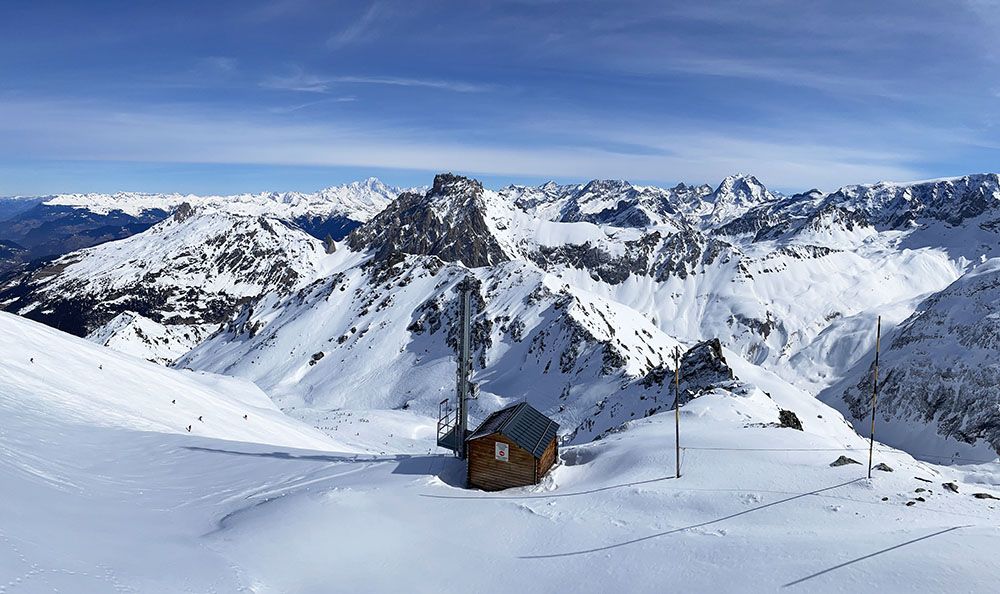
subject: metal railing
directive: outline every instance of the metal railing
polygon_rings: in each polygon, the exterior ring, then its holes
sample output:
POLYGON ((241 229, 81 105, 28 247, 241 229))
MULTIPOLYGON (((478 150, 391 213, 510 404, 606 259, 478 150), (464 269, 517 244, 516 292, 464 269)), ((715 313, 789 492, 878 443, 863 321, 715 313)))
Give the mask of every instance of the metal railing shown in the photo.
POLYGON ((439 404, 439 411, 437 427, 437 438, 439 442, 444 437, 456 427, 458 423, 458 410, 451 410, 449 399, 444 399, 439 404))

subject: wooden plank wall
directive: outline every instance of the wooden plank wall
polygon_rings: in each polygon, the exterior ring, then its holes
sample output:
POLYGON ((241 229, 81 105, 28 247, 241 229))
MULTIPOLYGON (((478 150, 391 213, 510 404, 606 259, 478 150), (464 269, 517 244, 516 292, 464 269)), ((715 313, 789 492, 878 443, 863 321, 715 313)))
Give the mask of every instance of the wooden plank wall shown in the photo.
POLYGON ((470 486, 489 491, 501 490, 512 487, 534 484, 536 465, 535 457, 499 433, 495 433, 468 442, 468 479, 470 486), (495 459, 495 442, 507 443, 509 447, 509 462, 502 462, 495 459))
POLYGON ((557 441, 554 437, 537 461, 537 481, 540 481, 555 463, 557 456, 557 441))

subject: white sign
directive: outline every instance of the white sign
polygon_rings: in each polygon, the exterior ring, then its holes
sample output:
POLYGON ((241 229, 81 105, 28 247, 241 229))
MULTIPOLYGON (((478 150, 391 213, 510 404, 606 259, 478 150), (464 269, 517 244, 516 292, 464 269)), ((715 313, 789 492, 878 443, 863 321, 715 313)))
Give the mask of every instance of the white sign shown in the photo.
POLYGON ((495 442, 495 456, 496 460, 505 462, 509 462, 509 447, 507 443, 495 442))

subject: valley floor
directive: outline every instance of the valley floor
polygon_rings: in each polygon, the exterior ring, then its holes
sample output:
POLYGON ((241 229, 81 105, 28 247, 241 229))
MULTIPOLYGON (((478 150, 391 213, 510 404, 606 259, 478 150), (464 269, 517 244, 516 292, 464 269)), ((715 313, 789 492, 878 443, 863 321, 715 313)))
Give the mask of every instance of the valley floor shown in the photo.
POLYGON ((894 468, 867 481, 864 465, 828 466, 842 453, 866 463, 867 445, 862 439, 846 440, 807 431, 747 425, 729 397, 705 396, 684 409, 682 478, 673 479, 673 415, 657 415, 594 443, 562 449, 562 461, 541 486, 492 494, 462 489, 462 464, 444 454, 344 454, 74 423, 0 399, 4 422, 0 432, 0 592, 448 592, 572 591, 581 592, 743 591, 836 592, 990 592, 1000 580, 999 500, 973 498, 977 491, 1000 496, 1000 472, 995 465, 956 468, 932 466, 880 445, 875 459, 894 468), (959 494, 941 488, 949 480, 958 483, 959 494))

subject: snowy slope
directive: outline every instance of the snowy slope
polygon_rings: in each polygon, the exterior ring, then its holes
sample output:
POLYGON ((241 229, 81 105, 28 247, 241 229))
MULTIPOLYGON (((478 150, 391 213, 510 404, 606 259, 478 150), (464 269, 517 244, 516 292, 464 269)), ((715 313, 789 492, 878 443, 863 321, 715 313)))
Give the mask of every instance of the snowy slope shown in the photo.
MULTIPOLYGON (((594 443, 561 447, 560 463, 540 486, 492 494, 462 489, 462 466, 451 456, 395 453, 372 457, 221 440, 183 433, 135 430, 145 426, 127 414, 136 399, 102 397, 104 371, 115 384, 140 373, 146 387, 189 374, 160 368, 1 314, 0 328, 9 329, 30 348, 81 359, 49 371, 48 381, 72 390, 92 383, 90 417, 71 412, 59 391, 35 393, 31 378, 39 377, 4 340, 0 392, 0 477, 6 505, 0 507, 0 586, 7 592, 303 592, 438 592, 461 588, 490 594, 514 589, 651 592, 678 589, 696 592, 798 590, 813 592, 879 591, 988 591, 1000 576, 993 554, 1000 542, 998 501, 973 497, 974 492, 1000 496, 996 464, 956 469, 930 465, 879 445, 875 460, 893 468, 866 482, 861 465, 828 466, 840 454, 863 460, 867 446, 833 410, 727 355, 735 372, 766 389, 746 396, 715 390, 686 403, 681 414, 682 474, 674 480, 673 414, 638 420, 594 443), (799 411, 804 431, 774 426, 775 403, 799 411), (953 481, 958 494, 941 487, 953 481)), ((270 429, 255 435, 220 431, 219 436, 271 441, 270 429)), ((312 443, 286 427, 282 434, 291 446, 312 443)), ((232 393, 228 384, 213 397, 232 393)))
MULTIPOLYGON (((965 458, 991 458, 1000 448, 1000 396, 995 392, 1000 380, 1000 315, 996 312, 1000 297, 1000 259, 991 259, 962 276, 950 286, 919 304, 916 312, 885 337, 880 364, 879 415, 882 425, 878 433, 884 441, 934 459, 961 461, 965 458)), ((827 402, 841 407, 862 426, 869 415, 874 370, 870 352, 853 373, 821 395, 827 402)))
POLYGON ((512 262, 496 268, 467 269, 429 257, 409 257, 391 264, 357 264, 358 255, 344 250, 330 257, 339 262, 330 278, 284 300, 265 300, 179 361, 177 365, 251 378, 294 415, 302 414, 296 409, 401 409, 429 416, 436 413, 438 402, 452 393, 454 385, 454 352, 459 284, 469 282, 473 287, 476 312, 474 319, 475 381, 480 382, 482 410, 491 410, 503 402, 529 397, 538 406, 570 418, 622 383, 662 363, 677 343, 634 310, 592 294, 566 287, 528 264, 512 262))
POLYGON ((323 449, 331 448, 336 445, 317 430, 293 421, 276 410, 269 398, 254 385, 242 380, 202 373, 173 370, 120 353, 6 313, 0 313, 0 349, 3 380, 0 395, 5 407, 26 410, 68 423, 162 433, 187 434, 230 440, 323 449))
POLYGON ((134 312, 124 311, 86 337, 93 342, 140 358, 164 365, 169 365, 196 346, 205 338, 219 329, 219 325, 209 324, 196 325, 174 324, 167 325, 161 324, 134 312))
POLYGON ((287 294, 309 282, 320 272, 325 253, 322 243, 280 219, 271 216, 235 214, 209 207, 197 208, 182 206, 169 218, 141 234, 68 254, 6 285, 0 292, 5 309, 80 335, 96 331, 124 311, 134 311, 159 323, 184 325, 183 332, 203 334, 197 327, 225 323, 246 302, 267 294, 287 294))

